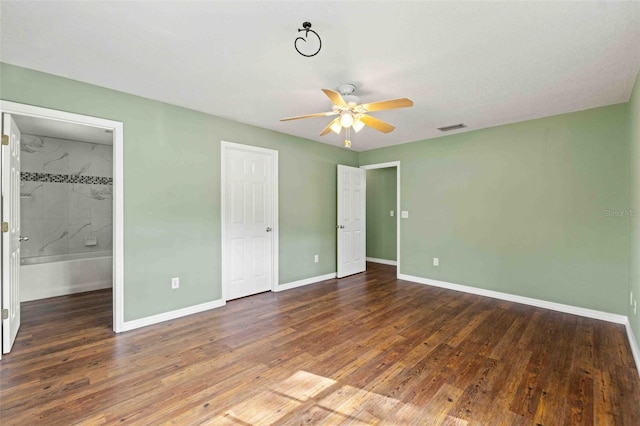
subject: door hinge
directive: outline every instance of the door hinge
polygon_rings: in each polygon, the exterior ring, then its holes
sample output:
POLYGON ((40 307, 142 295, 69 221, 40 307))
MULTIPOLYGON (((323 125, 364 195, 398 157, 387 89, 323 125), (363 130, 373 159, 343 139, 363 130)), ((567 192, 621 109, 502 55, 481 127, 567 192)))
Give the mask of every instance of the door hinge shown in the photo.
POLYGON ((9 145, 9 136, 7 135, 2 135, 2 145, 9 145))
POLYGON ((7 222, 2 222, 1 227, 1 231, 4 232, 8 232, 9 230, 9 226, 7 222))
POLYGON ((5 320, 9 318, 9 317, 8 313, 9 315, 8 309, 2 309, 2 320, 5 320))

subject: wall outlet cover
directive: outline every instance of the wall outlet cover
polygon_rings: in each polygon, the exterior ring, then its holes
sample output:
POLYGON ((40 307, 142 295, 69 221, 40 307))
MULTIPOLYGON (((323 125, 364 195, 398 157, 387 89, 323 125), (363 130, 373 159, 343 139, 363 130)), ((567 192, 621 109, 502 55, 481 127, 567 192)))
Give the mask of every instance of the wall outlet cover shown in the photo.
POLYGON ((409 212, 407 211, 402 211, 401 213, 401 217, 404 218, 408 218, 409 216, 409 212))

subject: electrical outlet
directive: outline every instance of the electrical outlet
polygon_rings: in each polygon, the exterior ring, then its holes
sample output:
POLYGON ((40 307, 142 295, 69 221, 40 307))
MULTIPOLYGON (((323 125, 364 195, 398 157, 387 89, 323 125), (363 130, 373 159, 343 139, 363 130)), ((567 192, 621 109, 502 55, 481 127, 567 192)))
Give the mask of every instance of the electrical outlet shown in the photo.
POLYGON ((390 216, 393 217, 395 216, 395 214, 394 210, 391 210, 390 212, 390 216))
POLYGON ((316 254, 314 257, 314 262, 317 263, 319 262, 319 255, 316 254))
POLYGON ((404 218, 408 218, 409 216, 409 212, 407 211, 401 211, 401 217, 404 218))
POLYGON ((439 266, 439 258, 435 258, 434 256, 433 261, 433 265, 435 266, 439 266))
POLYGON ((171 279, 171 288, 174 289, 178 289, 180 285, 179 278, 180 277, 175 277, 171 279))

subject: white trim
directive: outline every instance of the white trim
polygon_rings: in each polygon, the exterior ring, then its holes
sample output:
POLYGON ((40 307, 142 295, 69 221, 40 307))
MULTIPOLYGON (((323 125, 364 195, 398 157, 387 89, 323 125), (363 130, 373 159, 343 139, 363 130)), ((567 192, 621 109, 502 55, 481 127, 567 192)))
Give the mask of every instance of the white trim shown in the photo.
POLYGON ((396 273, 397 278, 400 278, 401 240, 401 213, 400 215, 401 207, 401 161, 392 161, 390 162, 380 163, 360 166, 360 168, 367 170, 396 167, 396 184, 397 188, 396 217, 396 235, 397 233, 396 244, 397 249, 396 258, 396 264, 398 267, 396 273))
POLYGON ((309 278, 287 283, 279 285, 275 291, 281 291, 288 290, 294 288, 308 285, 331 279, 336 278, 336 272, 323 275, 309 278))
POLYGON ((359 167, 368 170, 378 169, 385 168, 397 167, 400 165, 400 161, 393 161, 389 162, 381 163, 365 165, 359 167))
POLYGON ((113 131, 113 245, 114 249, 113 258, 113 329, 116 333, 123 331, 124 319, 124 211, 123 204, 124 196, 123 169, 123 148, 124 140, 123 123, 116 121, 24 104, 8 101, 0 100, 0 112, 66 122, 105 129, 113 131))
POLYGON ((397 265, 397 261, 393 260, 382 259, 370 257, 366 257, 366 261, 376 263, 382 264, 395 266, 397 265))
POLYGON ((230 148, 267 154, 271 156, 273 169, 272 172, 272 211, 273 215, 272 219, 273 223, 271 226, 272 230, 272 276, 271 291, 277 291, 279 280, 279 212, 278 207, 279 185, 278 178, 279 174, 278 151, 276 150, 221 140, 221 209, 221 280, 221 288, 222 300, 227 301, 225 284, 226 280, 225 253, 224 247, 225 237, 225 197, 226 193, 225 186, 225 155, 226 149, 230 148))
POLYGON ((151 316, 124 322, 122 331, 128 331, 139 328, 144 327, 162 322, 179 318, 213 309, 224 306, 227 303, 221 299, 220 299, 200 304, 151 316))
POLYGON ((113 304, 114 308, 113 319, 113 328, 116 333, 124 331, 124 287, 125 283, 124 270, 124 133, 123 124, 121 123, 113 129, 114 140, 113 151, 113 157, 114 161, 113 168, 113 241, 114 248, 113 257, 113 304))
POLYGON ((625 322, 625 326, 629 343, 633 356, 635 363, 636 368, 640 377, 640 349, 636 340, 628 316, 625 322))
POLYGON ((279 281, 279 155, 277 150, 268 150, 272 152, 273 164, 273 175, 272 179, 273 185, 272 197, 273 213, 273 230, 272 253, 272 291, 278 287, 279 281))
POLYGON ((399 279, 432 286, 439 287, 472 294, 538 307, 585 317, 621 324, 625 324, 627 320, 627 316, 562 304, 538 299, 537 299, 489 290, 463 285, 403 274, 401 274, 399 279))

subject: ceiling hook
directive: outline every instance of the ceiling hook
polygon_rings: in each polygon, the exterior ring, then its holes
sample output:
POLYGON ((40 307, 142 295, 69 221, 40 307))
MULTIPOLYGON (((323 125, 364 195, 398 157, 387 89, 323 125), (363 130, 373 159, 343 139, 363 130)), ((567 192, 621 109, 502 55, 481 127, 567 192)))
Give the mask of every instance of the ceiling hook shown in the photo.
POLYGON ((311 29, 312 24, 306 20, 302 25, 303 28, 297 30, 300 32, 305 31, 305 37, 297 37, 294 41, 294 47, 299 54, 306 57, 312 57, 318 54, 322 46, 322 42, 320 37, 315 31, 311 29), (309 36, 309 32, 313 33, 318 40, 318 47, 315 52, 310 54, 306 54, 300 51, 298 47, 298 41, 300 40, 305 43, 307 43, 307 37, 309 36))

